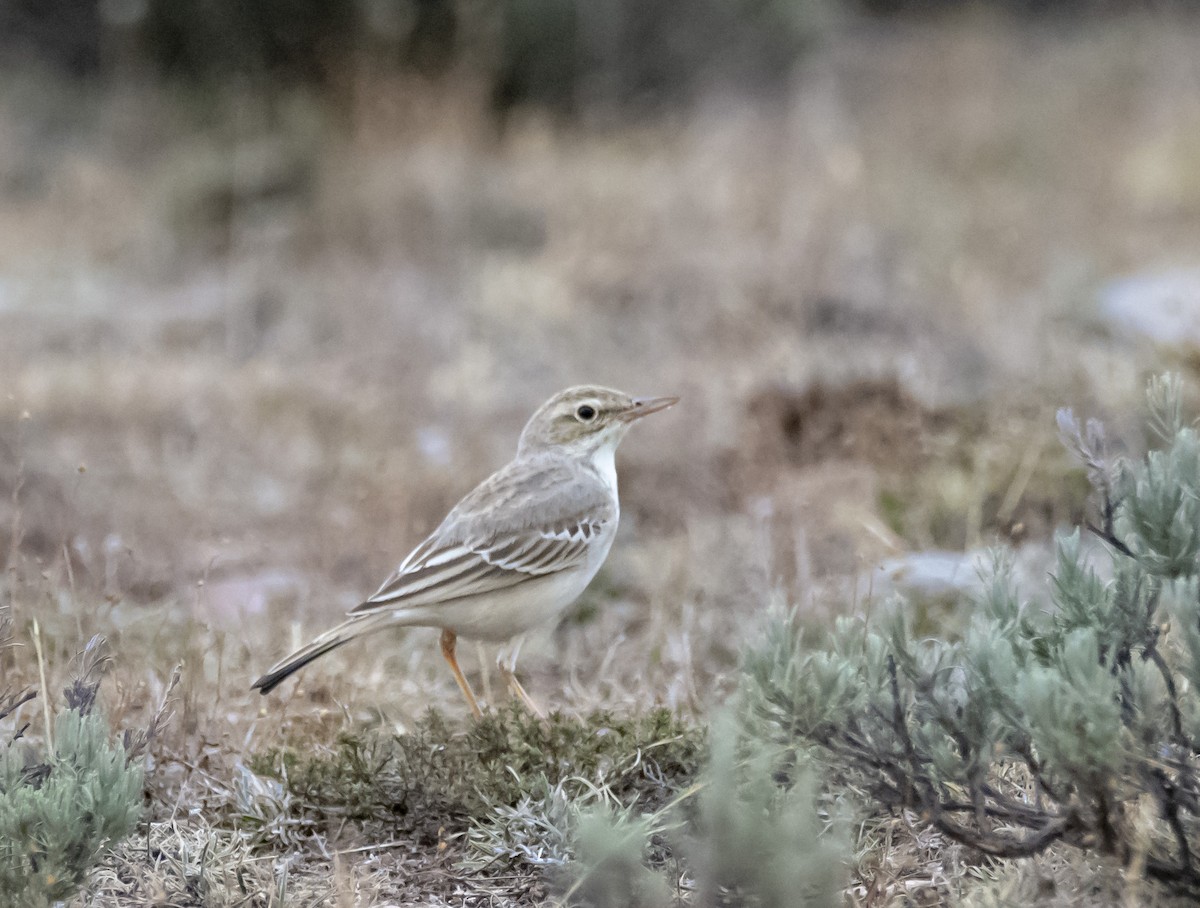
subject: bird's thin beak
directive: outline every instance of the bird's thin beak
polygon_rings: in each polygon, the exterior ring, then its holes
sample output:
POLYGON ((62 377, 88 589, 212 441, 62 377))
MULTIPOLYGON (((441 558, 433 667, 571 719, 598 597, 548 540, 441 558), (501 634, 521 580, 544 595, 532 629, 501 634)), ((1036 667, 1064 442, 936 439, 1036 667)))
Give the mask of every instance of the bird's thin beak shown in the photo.
POLYGON ((679 401, 679 396, 665 396, 663 397, 650 397, 634 398, 632 406, 624 412, 623 417, 628 423, 653 413, 669 408, 679 401))

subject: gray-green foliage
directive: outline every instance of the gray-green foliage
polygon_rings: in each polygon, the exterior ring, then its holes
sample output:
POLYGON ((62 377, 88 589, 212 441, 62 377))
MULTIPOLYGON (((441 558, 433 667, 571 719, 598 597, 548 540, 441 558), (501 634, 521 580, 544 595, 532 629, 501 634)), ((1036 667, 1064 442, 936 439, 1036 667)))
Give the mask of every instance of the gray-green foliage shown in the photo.
MULTIPOLYGON (((98 675, 105 661, 103 641, 95 637, 79 656, 79 675, 63 693, 68 707, 54 721, 52 749, 18 739, 4 743, 0 752, 0 904, 17 908, 37 908, 72 897, 105 850, 132 832, 141 814, 143 769, 129 758, 145 746, 154 731, 129 736, 122 742, 114 742, 107 722, 95 708, 98 675)), ((33 696, 28 693, 7 698, 4 715, 33 696)))
POLYGON ((670 886, 684 880, 694 895, 689 903, 704 907, 733 904, 772 908, 820 908, 841 904, 849 860, 847 843, 819 810, 817 773, 798 762, 795 752, 741 733, 736 723, 725 716, 712 727, 710 758, 696 786, 663 811, 641 815, 628 810, 589 810, 578 819, 574 839, 577 859, 570 903, 601 908, 620 906, 658 908, 679 903, 670 886))
POLYGON ((1057 562, 1050 584, 1031 601, 1021 597, 1006 555, 997 554, 980 595, 962 608, 972 616, 960 640, 914 639, 903 603, 881 620, 842 619, 822 646, 805 639, 794 614, 781 614, 745 661, 745 722, 759 734, 779 741, 815 744, 845 772, 855 774, 884 805, 916 809, 942 832, 993 855, 1011 857, 1036 853, 1057 840, 1127 858, 1143 847, 1128 818, 1133 804, 1151 798, 1161 822, 1149 836, 1146 874, 1176 885, 1200 888, 1200 776, 1197 772, 1200 710, 1193 692, 1200 681, 1200 434, 1182 420, 1178 382, 1163 378, 1150 384, 1151 421, 1164 446, 1135 461, 1110 458, 1102 426, 1093 421, 1081 427, 1068 411, 1058 417, 1064 439, 1083 461, 1098 498, 1093 532, 1106 544, 1089 554, 1078 530, 1057 540, 1057 562))
POLYGON ((669 890, 664 878, 645 865, 647 852, 655 833, 655 818, 626 809, 620 810, 591 809, 581 813, 575 825, 574 842, 577 862, 574 867, 576 881, 570 892, 570 903, 598 908, 660 908, 670 903, 669 890))
POLYGON ((806 767, 797 768, 794 756, 755 739, 738 738, 731 723, 719 722, 714 725, 712 752, 698 806, 697 835, 684 850, 695 873, 699 905, 717 905, 732 892, 736 903, 771 908, 815 908, 841 904, 848 857, 844 838, 829 832, 818 808, 816 772, 806 767))
POLYGON ((112 741, 108 724, 98 712, 71 709, 60 713, 55 722, 53 754, 45 754, 16 742, 0 756, 0 895, 4 904, 36 907, 72 896, 106 848, 133 832, 141 812, 143 771, 140 766, 128 764, 125 747, 112 741))

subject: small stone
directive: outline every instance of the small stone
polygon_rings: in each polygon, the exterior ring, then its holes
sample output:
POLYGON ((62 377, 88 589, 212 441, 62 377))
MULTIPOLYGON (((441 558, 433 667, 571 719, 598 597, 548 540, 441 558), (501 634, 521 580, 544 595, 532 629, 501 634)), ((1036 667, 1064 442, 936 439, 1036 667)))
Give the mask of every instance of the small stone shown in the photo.
POLYGON ((1099 291, 1099 315, 1116 337, 1147 341, 1157 345, 1179 350, 1200 350, 1200 268, 1177 268, 1145 272, 1110 282, 1099 291))

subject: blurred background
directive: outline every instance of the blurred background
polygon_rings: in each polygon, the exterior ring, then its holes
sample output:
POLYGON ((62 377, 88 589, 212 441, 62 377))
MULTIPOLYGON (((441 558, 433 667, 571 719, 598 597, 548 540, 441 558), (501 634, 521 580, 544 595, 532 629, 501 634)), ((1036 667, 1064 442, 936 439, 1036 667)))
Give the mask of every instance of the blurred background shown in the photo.
MULTIPOLYGON (((996 541, 1044 552, 1054 529, 1081 516, 1085 482, 1055 441, 1054 408, 1068 405, 1132 433, 1145 375, 1200 363, 1200 21, 1189 3, 1108 0, 259 0, 0 0, 0 540, 8 603, 19 623, 38 614, 69 638, 121 630, 166 664, 181 649, 232 691, 368 593, 463 493, 511 456, 522 422, 545 397, 571 382, 604 382, 638 394, 682 394, 683 404, 631 436, 620 453, 624 523, 609 566, 554 641, 527 659, 534 691, 563 686, 562 703, 649 701, 701 708, 719 693, 740 646, 775 590, 819 616, 850 611, 895 583, 915 583, 933 598, 972 577, 971 554, 996 541)), ((387 689, 404 715, 457 696, 428 636, 416 631, 307 676, 311 697, 387 689)))

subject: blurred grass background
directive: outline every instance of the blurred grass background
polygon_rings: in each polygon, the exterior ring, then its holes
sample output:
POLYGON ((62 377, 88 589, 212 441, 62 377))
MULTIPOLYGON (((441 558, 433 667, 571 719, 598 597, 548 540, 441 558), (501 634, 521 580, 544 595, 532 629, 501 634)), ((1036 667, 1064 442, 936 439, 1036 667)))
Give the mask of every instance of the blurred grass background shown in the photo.
MULTIPOLYGON (((664 677, 631 695, 679 703, 709 682, 679 682, 681 658, 706 679, 720 677, 769 588, 853 590, 880 560, 931 549, 965 550, 996 540, 1039 541, 1080 512, 1083 484, 1057 449, 1050 414, 1063 403, 1122 411, 1164 356, 1188 363, 1187 341, 1157 348, 1103 319, 1096 299, 1115 276, 1193 264, 1200 235, 1200 29, 1185 7, 1166 4, 711 3, 417 2, 240 4, 111 2, 5 5, 0 13, 0 383, 0 537, 13 587, 33 602, 66 584, 132 611, 181 601, 198 621, 229 629, 284 620, 298 637, 358 600, 469 486, 507 458, 526 414, 557 387, 584 380, 685 397, 685 405, 623 450, 624 541, 578 616, 603 639, 650 632, 664 677), (707 631, 682 642, 683 610, 707 631)), ((237 655, 239 672, 272 659, 281 641, 268 635, 237 655)), ((639 653, 625 653, 640 688, 639 653)))
MULTIPOLYGON (((159 753, 162 806, 215 787, 237 755, 303 732, 326 738, 352 720, 409 728, 429 705, 458 706, 430 632, 413 631, 336 653, 308 671, 281 703, 251 699, 245 687, 260 670, 367 594, 463 492, 510 456, 527 414, 555 389, 582 380, 684 397, 680 407, 628 440, 621 453, 623 528, 608 565, 566 624, 527 651, 531 692, 568 710, 659 705, 701 716, 726 693, 739 650, 777 592, 821 623, 926 570, 920 556, 968 553, 996 540, 1020 544, 1036 565, 1053 530, 1081 516, 1084 484, 1055 441, 1054 408, 1101 413, 1135 446, 1143 374, 1195 365, 1200 342, 1185 332, 1154 344, 1106 316, 1099 301, 1116 278, 1200 265, 1200 22, 1186 3, 903 0, 603 0, 364 0, 360 2, 189 0, 22 0, 0 3, 0 542, 6 568, 2 601, 23 641, 37 616, 57 667, 97 631, 114 643, 115 719, 153 709, 177 660, 185 661, 182 719, 159 753)), ((36 680, 29 647, 4 656, 10 679, 36 680)), ((938 571, 925 589, 931 625, 947 620, 938 602, 938 571)))
MULTIPOLYGON (((719 678, 766 590, 778 583, 851 588, 880 560, 929 549, 969 550, 992 540, 1039 541, 1079 513, 1083 486, 1055 445, 1050 414, 1062 403, 1124 411, 1147 368, 1189 360, 1187 341, 1155 347, 1103 318, 1096 300, 1116 276, 1194 264, 1200 229, 1200 30, 1185 6, 1128 4, 756 2, 707 3, 417 2, 235 4, 115 1, 5 5, 0 12, 0 383, 0 536, 13 588, 33 602, 66 584, 127 610, 182 601, 197 620, 225 628, 285 620, 306 631, 358 600, 468 487, 505 459, 528 412, 557 387, 584 380, 684 396, 685 405, 623 450, 624 542, 579 615, 611 634, 654 632, 665 676, 644 694, 680 703, 679 662, 719 678), (680 610, 736 632, 679 640, 680 610)), ((280 647, 248 644, 237 663, 248 674, 280 647)))

